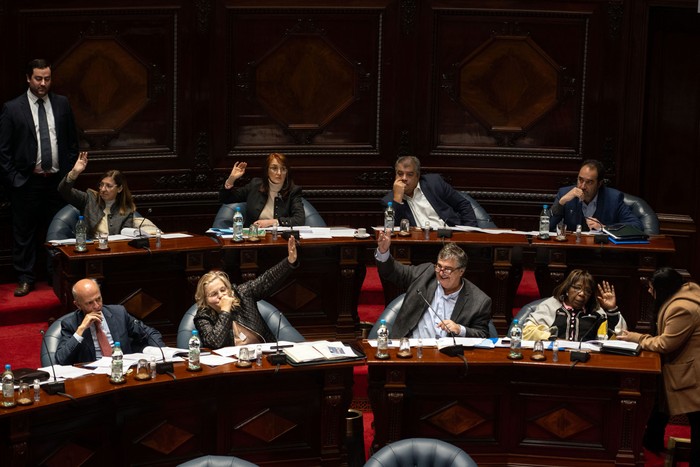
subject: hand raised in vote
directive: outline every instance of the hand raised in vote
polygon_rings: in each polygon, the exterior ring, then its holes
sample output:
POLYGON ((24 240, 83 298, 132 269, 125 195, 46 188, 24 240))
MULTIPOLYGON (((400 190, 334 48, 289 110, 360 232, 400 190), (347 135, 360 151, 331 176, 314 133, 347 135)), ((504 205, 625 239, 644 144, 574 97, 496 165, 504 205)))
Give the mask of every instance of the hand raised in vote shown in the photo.
POLYGON ((378 247, 379 252, 383 254, 389 250, 391 242, 391 237, 384 232, 385 231, 380 231, 378 235, 377 241, 378 247))
POLYGON ((86 169, 88 162, 88 152, 80 152, 74 166, 71 171, 74 179, 75 178, 86 169))
POLYGON ((288 241, 288 260, 290 264, 294 264, 297 260, 297 242, 295 237, 291 235, 288 241))
POLYGON ((247 162, 237 162, 239 161, 235 162, 229 177, 231 179, 234 181, 237 180, 243 176, 245 172, 247 166, 247 162))
POLYGON ((602 281, 602 283, 598 284, 598 293, 597 297, 599 302, 601 306, 604 310, 608 310, 612 309, 616 307, 616 296, 614 286, 610 285, 607 281, 602 281))

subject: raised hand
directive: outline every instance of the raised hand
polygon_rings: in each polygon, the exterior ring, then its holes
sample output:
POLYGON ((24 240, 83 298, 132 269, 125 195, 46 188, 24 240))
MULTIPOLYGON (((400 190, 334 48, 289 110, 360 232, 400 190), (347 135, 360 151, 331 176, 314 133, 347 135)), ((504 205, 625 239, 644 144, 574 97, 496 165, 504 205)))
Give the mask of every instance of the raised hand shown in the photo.
POLYGON ((296 239, 294 236, 290 236, 289 240, 288 241, 288 260, 290 264, 294 264, 297 260, 297 244, 296 239))
POLYGON ((236 161, 233 167, 229 178, 233 181, 234 181, 240 178, 244 175, 247 166, 247 162, 240 162, 236 161))
POLYGON ((72 178, 75 178, 86 169, 88 162, 88 152, 80 152, 74 166, 71 171, 73 176, 72 178))
POLYGON ((616 306, 616 296, 614 286, 610 285, 607 281, 602 281, 602 283, 598 284, 598 296, 597 294, 598 301, 603 309, 606 310, 614 309, 616 306))
POLYGON ((390 235, 387 235, 384 231, 380 231, 377 239, 378 247, 379 252, 383 254, 387 252, 389 249, 391 241, 391 239, 390 235))

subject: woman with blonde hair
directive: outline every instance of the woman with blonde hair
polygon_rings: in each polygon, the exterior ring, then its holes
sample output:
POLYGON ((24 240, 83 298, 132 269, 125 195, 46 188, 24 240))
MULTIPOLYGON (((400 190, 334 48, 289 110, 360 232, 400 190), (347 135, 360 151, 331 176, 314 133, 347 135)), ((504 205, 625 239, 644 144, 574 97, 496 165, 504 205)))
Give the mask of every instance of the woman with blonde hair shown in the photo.
POLYGON ((232 284, 224 271, 212 271, 203 275, 198 282, 195 295, 197 310, 194 319, 194 324, 200 335, 203 346, 215 349, 228 346, 250 344, 276 340, 273 331, 268 328, 257 307, 257 302, 272 295, 298 265, 297 258, 296 241, 294 237, 290 237, 288 243, 288 257, 258 277, 240 285, 232 284))
POLYGON ((260 178, 253 178, 247 185, 240 187, 234 187, 234 183, 244 175, 247 166, 247 162, 236 162, 220 193, 220 201, 224 204, 243 202, 247 203, 246 210, 245 225, 253 223, 262 228, 270 227, 274 225, 283 226, 299 226, 304 224, 305 217, 302 199, 302 190, 290 179, 286 156, 280 153, 271 153, 267 158, 264 169, 264 176, 260 178))

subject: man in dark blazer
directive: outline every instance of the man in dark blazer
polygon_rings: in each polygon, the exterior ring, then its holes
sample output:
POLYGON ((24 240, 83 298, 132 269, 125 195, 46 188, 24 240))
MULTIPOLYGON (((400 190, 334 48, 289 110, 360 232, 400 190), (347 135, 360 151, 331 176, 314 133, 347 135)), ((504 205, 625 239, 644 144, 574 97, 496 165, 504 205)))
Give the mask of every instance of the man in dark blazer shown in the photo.
POLYGON ((402 219, 408 219, 412 226, 424 226, 427 220, 432 227, 442 227, 443 223, 449 226, 459 225, 477 227, 476 216, 470 202, 445 181, 440 175, 436 174, 421 175, 421 168, 419 159, 413 156, 402 156, 395 162, 395 171, 396 175, 392 190, 382 200, 382 204, 386 207, 391 201, 395 212, 397 223, 402 219))
POLYGON ((576 185, 561 188, 551 208, 550 231, 555 231, 558 223, 563 219, 568 231, 574 231, 577 225, 581 225, 583 231, 594 230, 600 230, 605 226, 619 223, 634 226, 643 231, 643 226, 641 220, 633 214, 630 208, 624 202, 624 194, 618 190, 605 186, 603 181, 604 171, 603 164, 596 160, 591 159, 583 162, 580 168, 576 185))
POLYGON ((389 326, 390 337, 439 338, 453 335, 459 337, 488 337, 488 324, 491 317, 491 299, 475 285, 463 277, 467 264, 467 255, 460 247, 453 243, 447 243, 439 253, 436 264, 424 264, 416 266, 404 265, 394 260, 389 253, 390 237, 380 231, 375 255, 379 276, 406 290, 405 298, 393 324, 389 326))
POLYGON ((92 362, 103 356, 110 356, 114 342, 119 342, 124 354, 137 352, 147 345, 165 346, 160 333, 130 315, 122 305, 103 306, 99 285, 93 279, 83 279, 75 284, 72 290, 75 306, 79 308, 61 321, 61 334, 55 356, 56 363, 63 365, 92 362), (132 347, 132 343, 138 344, 138 348, 132 347))
POLYGON ((0 167, 2 178, 9 188, 13 227, 13 265, 18 276, 18 286, 14 293, 15 297, 27 295, 34 288, 35 276, 34 270, 38 245, 44 242, 47 227, 53 217, 65 204, 57 190, 58 183, 74 164, 78 154, 78 137, 72 111, 67 98, 50 92, 52 74, 50 64, 41 58, 28 62, 26 74, 29 90, 18 97, 5 103, 0 116, 0 167))

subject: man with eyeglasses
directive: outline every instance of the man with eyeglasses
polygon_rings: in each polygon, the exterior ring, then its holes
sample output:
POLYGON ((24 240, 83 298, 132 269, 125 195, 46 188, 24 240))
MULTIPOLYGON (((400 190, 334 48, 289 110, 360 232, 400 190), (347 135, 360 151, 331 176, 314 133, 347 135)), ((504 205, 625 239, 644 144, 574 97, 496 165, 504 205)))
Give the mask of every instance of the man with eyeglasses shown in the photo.
POLYGON ((437 338, 450 336, 465 337, 488 337, 488 324, 491 317, 491 299, 475 285, 464 277, 468 259, 466 253, 454 243, 446 243, 439 253, 436 264, 427 263, 415 266, 402 264, 393 259, 389 251, 391 237, 380 231, 375 256, 380 277, 406 290, 405 298, 393 324, 389 327, 390 337, 437 338))
POLYGON ((36 280, 35 267, 39 245, 44 242, 48 226, 54 216, 65 204, 57 192, 58 182, 71 168, 78 154, 78 137, 73 114, 67 97, 51 93, 52 66, 44 59, 35 59, 28 63, 26 70, 27 91, 4 104, 0 118, 0 174, 7 185, 10 197, 14 243, 12 252, 14 268, 17 274, 18 284, 13 296, 19 297, 26 296, 33 289, 36 280))
POLYGON ((550 231, 554 231, 563 218, 568 230, 574 231, 578 225, 582 225, 582 230, 589 231, 602 230, 606 225, 619 224, 625 224, 643 230, 641 220, 633 214, 631 210, 624 202, 624 196, 622 192, 604 185, 604 165, 599 161, 590 159, 583 162, 579 171, 576 185, 561 188, 551 208, 550 231))

